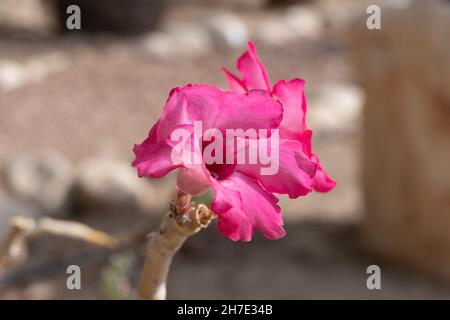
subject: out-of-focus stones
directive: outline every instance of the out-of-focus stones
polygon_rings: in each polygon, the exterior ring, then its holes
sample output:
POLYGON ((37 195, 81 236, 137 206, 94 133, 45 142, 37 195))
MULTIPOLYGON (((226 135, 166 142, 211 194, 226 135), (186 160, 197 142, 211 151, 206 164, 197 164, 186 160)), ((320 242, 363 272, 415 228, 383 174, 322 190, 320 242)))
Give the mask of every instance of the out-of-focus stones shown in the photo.
POLYGON ((147 53, 158 58, 191 57, 195 57, 208 54, 212 48, 212 39, 206 30, 201 26, 194 24, 190 24, 188 25, 175 25, 170 27, 165 30, 152 33, 142 39, 142 49, 147 53))
POLYGON ((199 18, 198 21, 170 23, 159 31, 150 33, 142 39, 141 45, 145 52, 155 57, 160 58, 195 57, 207 55, 214 49, 235 49, 244 47, 249 37, 247 26, 238 16, 230 12, 217 12, 210 15, 199 18))
POLYGON ((7 161, 2 168, 2 184, 9 195, 0 197, 0 214, 17 215, 43 214, 52 216, 86 212, 103 212, 120 211, 127 212, 162 211, 168 207, 173 185, 167 180, 151 182, 147 179, 140 179, 137 175, 136 171, 129 162, 108 158, 94 158, 83 161, 75 168, 62 157, 56 154, 47 153, 40 155, 19 156, 7 161))
POLYGON ((35 34, 49 34, 54 28, 55 20, 51 14, 49 14, 50 6, 49 1, 39 0, 2 0, 0 3, 0 27, 12 30, 24 31, 35 34))
POLYGON ((266 0, 266 3, 270 6, 278 7, 281 6, 287 6, 292 5, 296 3, 308 2, 312 2, 312 0, 266 0))
POLYGON ((213 39, 215 45, 220 48, 239 48, 244 47, 249 37, 246 25, 239 17, 229 12, 222 12, 224 13, 219 13, 209 16, 202 21, 202 25, 213 39))
POLYGON ((23 156, 12 159, 6 163, 3 169, 3 178, 6 188, 12 196, 20 200, 38 207, 44 212, 48 214, 54 214, 60 212, 65 211, 69 205, 70 200, 69 196, 73 181, 73 171, 70 163, 58 155, 49 153, 44 155, 23 156))
POLYGON ((323 20, 319 11, 312 7, 302 6, 293 6, 288 9, 283 18, 285 22, 287 27, 293 31, 297 37, 302 38, 315 38, 319 36, 322 31, 323 27, 323 20))
POLYGON ((144 179, 139 179, 135 169, 131 167, 130 163, 112 159, 102 158, 95 158, 82 162, 77 171, 77 175, 73 195, 77 210, 84 211, 97 210, 105 210, 105 212, 112 210, 139 210, 145 208, 156 207, 160 204, 167 205, 164 201, 164 192, 159 190, 160 194, 158 197, 155 188, 144 179))
POLYGON ((355 85, 347 83, 340 83, 338 84, 327 84, 320 86, 320 90, 309 97, 308 102, 309 109, 308 124, 312 129, 320 134, 325 133, 357 129, 360 122, 360 118, 364 102, 364 93, 361 88, 355 85))
POLYGON ((57 51, 39 55, 38 55, 24 62, 6 61, 0 61, 0 90, 11 90, 25 85, 33 81, 37 81, 49 75, 65 70, 69 64, 69 59, 67 55, 57 51))
POLYGON ((0 89, 7 90, 11 90, 18 87, 22 86, 26 81, 26 77, 21 66, 17 63, 9 61, 0 61, 0 89))
POLYGON ((259 23, 255 31, 255 37, 265 44, 269 46, 279 46, 287 43, 295 39, 295 34, 291 29, 287 27, 285 22, 281 20, 277 17, 269 17, 259 23))
POLYGON ((320 12, 313 7, 307 6, 293 6, 286 9, 285 12, 280 15, 275 15, 261 21, 255 31, 255 36, 268 45, 284 45, 290 42, 302 39, 315 39, 322 33, 324 20, 320 12))

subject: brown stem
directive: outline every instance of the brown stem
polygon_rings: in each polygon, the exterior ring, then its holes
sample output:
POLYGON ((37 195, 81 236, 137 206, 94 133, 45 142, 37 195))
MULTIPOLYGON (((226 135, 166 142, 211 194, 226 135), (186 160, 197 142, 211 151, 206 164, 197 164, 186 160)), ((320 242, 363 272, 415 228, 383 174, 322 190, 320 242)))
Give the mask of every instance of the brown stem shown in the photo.
POLYGON ((204 205, 200 204, 194 207, 190 201, 191 196, 178 190, 177 189, 175 201, 171 204, 171 211, 166 214, 158 232, 152 234, 147 249, 147 258, 141 276, 139 287, 139 292, 142 298, 152 300, 164 300, 166 297, 166 282, 172 259, 176 253, 181 247, 188 237, 193 235, 202 229, 207 227, 216 215, 204 205))

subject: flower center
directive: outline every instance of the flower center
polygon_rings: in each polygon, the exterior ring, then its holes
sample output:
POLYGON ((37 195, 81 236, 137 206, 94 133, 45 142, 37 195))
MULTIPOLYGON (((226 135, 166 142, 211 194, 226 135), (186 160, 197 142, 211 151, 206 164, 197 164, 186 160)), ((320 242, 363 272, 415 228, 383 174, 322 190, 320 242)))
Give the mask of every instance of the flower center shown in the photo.
MULTIPOLYGON (((213 178, 217 180, 221 180, 225 179, 233 173, 236 165, 234 164, 225 164, 215 163, 209 164, 205 163, 208 170, 213 178)), ((202 155, 204 150, 211 142, 212 141, 204 141, 203 139, 202 148, 202 155)), ((227 154, 226 153, 225 146, 224 144, 223 155, 227 154)), ((212 153, 212 156, 216 155, 215 154, 215 149, 212 153)), ((226 161, 222 158, 222 162, 226 161)))
POLYGON ((221 180, 225 179, 233 173, 235 169, 236 164, 219 164, 213 163, 215 164, 206 165, 206 167, 210 173, 212 177, 216 179, 217 180, 221 180))

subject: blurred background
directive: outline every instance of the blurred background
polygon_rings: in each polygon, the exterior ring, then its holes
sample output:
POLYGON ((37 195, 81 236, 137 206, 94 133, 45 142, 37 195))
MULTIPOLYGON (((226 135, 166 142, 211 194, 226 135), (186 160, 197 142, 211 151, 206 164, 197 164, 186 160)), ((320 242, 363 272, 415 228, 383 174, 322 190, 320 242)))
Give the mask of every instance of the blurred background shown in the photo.
POLYGON ((159 180, 139 179, 131 165, 133 144, 142 141, 158 117, 171 88, 188 83, 207 83, 227 87, 220 67, 235 70, 235 60, 245 49, 247 39, 253 40, 274 84, 277 79, 305 78, 309 108, 308 125, 315 132, 314 147, 325 168, 338 184, 329 194, 316 193, 294 200, 281 197, 287 237, 273 242, 257 234, 251 243, 234 243, 221 236, 214 226, 189 239, 175 258, 169 277, 168 298, 183 299, 323 299, 361 298, 376 299, 450 298, 450 67, 450 1, 439 0, 419 1, 408 0, 246 0, 0 0, 0 299, 62 299, 133 298, 145 253, 146 233, 157 228, 168 205, 174 185, 174 174, 159 180), (32 235, 12 249, 5 245, 19 228, 10 220, 18 215, 36 222, 45 217, 78 221, 102 231, 131 240, 122 248, 110 249, 55 235, 32 235), (82 269, 82 290, 68 290, 66 268, 74 263, 82 269), (67 7, 73 3, 81 7, 81 30, 67 30, 67 7), (370 264, 381 267, 381 290, 368 290, 366 283, 370 264), (366 24, 369 4, 381 7, 381 29, 369 30, 366 24))

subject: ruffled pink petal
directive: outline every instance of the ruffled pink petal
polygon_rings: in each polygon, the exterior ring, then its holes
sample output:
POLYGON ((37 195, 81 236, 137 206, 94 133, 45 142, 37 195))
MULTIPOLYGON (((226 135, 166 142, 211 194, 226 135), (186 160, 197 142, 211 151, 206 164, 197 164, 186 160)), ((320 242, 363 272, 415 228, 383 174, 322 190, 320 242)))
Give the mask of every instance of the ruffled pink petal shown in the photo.
POLYGON ((307 107, 306 98, 304 92, 304 80, 300 79, 295 79, 287 82, 281 79, 274 87, 273 93, 283 105, 284 113, 283 120, 280 125, 280 135, 285 138, 295 139, 301 143, 303 152, 317 165, 317 171, 314 177, 313 182, 314 190, 321 192, 326 192, 334 188, 335 182, 323 169, 317 156, 312 153, 312 131, 306 128, 306 117, 307 107))
POLYGON ((210 128, 216 128, 223 132, 227 129, 269 129, 278 127, 283 117, 283 110, 280 103, 273 100, 268 92, 260 90, 252 90, 246 94, 224 91, 214 86, 202 85, 190 85, 184 89, 184 96, 187 102, 187 112, 192 120, 202 121, 203 130, 210 128))
POLYGON ((284 79, 276 83, 273 89, 274 96, 279 99, 283 107, 284 112, 283 119, 280 125, 280 134, 283 138, 299 140, 302 134, 306 129, 306 117, 307 107, 306 98, 304 92, 304 87, 305 81, 301 79, 294 79, 287 82, 284 79))
MULTIPOLYGON (((290 198, 296 198, 310 193, 313 189, 314 183, 313 179, 317 169, 317 164, 309 159, 302 150, 302 146, 299 141, 291 140, 281 140, 279 143, 279 149, 278 156, 271 159, 272 170, 276 167, 274 163, 278 161, 278 169, 276 173, 272 174, 264 174, 263 167, 267 168, 271 165, 264 165, 260 163, 256 164, 237 164, 236 170, 245 174, 259 181, 267 191, 282 194, 288 194, 290 198)), ((256 148, 256 144, 248 143, 246 152, 257 152, 257 150, 253 151, 249 149, 256 148)))
POLYGON ((179 88, 174 88, 171 92, 167 101, 164 107, 161 115, 159 121, 159 125, 156 129, 157 138, 159 142, 166 141, 170 136, 175 128, 184 125, 188 125, 192 124, 192 120, 188 112, 187 107, 187 102, 185 97, 185 93, 186 87, 179 88))
POLYGON ((317 169, 316 173, 314 177, 314 190, 320 192, 327 192, 335 187, 336 183, 327 173, 323 168, 317 155, 312 152, 312 130, 306 129, 300 136, 299 140, 302 144, 303 150, 310 160, 317 164, 317 169))
MULTIPOLYGON (((204 162, 198 163, 194 161, 187 161, 185 158, 183 162, 183 167, 179 169, 177 177, 177 186, 183 191, 190 194, 195 195, 205 192, 210 186, 210 182, 211 176, 208 170, 207 170, 204 162)), ((184 158, 190 157, 191 160, 196 156, 198 159, 202 159, 202 153, 199 144, 200 141, 193 140, 191 145, 192 149, 186 148, 188 154, 184 158)))
POLYGON ((312 137, 313 133, 311 130, 307 129, 298 137, 298 141, 302 144, 303 151, 310 159, 312 155, 312 137))
POLYGON ((226 68, 222 68, 222 69, 224 73, 230 90, 235 92, 244 93, 248 91, 245 85, 242 80, 241 80, 236 76, 228 70, 226 68))
POLYGON ((256 49, 253 43, 250 40, 248 43, 248 50, 238 59, 237 64, 237 68, 241 73, 243 77, 243 81, 248 89, 260 89, 264 90, 271 91, 270 81, 264 66, 260 60, 257 54, 256 49))
POLYGON ((236 241, 251 241, 254 229, 261 231, 268 239, 279 239, 285 235, 280 207, 277 205, 278 199, 274 196, 266 191, 254 180, 236 171, 227 178, 223 180, 213 180, 212 185, 215 196, 210 208, 220 217, 217 226, 220 232, 230 239, 236 241))
POLYGON ((216 128, 225 133, 226 129, 268 129, 278 127, 282 117, 282 108, 280 103, 273 100, 267 92, 255 90, 245 94, 224 91, 214 86, 202 85, 190 85, 182 88, 177 88, 172 91, 159 120, 152 129, 147 139, 142 143, 134 147, 135 157, 133 164, 138 170, 139 176, 146 176, 156 178, 163 176, 172 170, 185 165, 184 162, 173 163, 171 157, 173 144, 171 140, 171 135, 175 128, 193 126, 195 121, 200 121, 202 125, 202 133, 209 128, 216 128))
POLYGON ((192 195, 197 195, 207 191, 209 187, 208 180, 205 180, 205 173, 197 168, 191 169, 193 168, 180 168, 177 175, 177 186, 183 191, 192 195))
POLYGON ((137 168, 139 177, 148 176, 146 177, 158 178, 179 167, 180 167, 180 164, 174 164, 171 159, 172 147, 164 141, 160 142, 158 141, 156 132, 159 125, 158 121, 151 130, 148 138, 144 140, 144 142, 138 145, 136 144, 133 149, 136 157, 132 164, 133 166, 137 168))
POLYGON ((334 188, 336 184, 336 183, 327 173, 323 168, 320 163, 319 158, 315 155, 313 154, 311 158, 312 160, 316 162, 318 166, 316 176, 315 174, 314 181, 314 189, 319 192, 327 192, 334 188))

